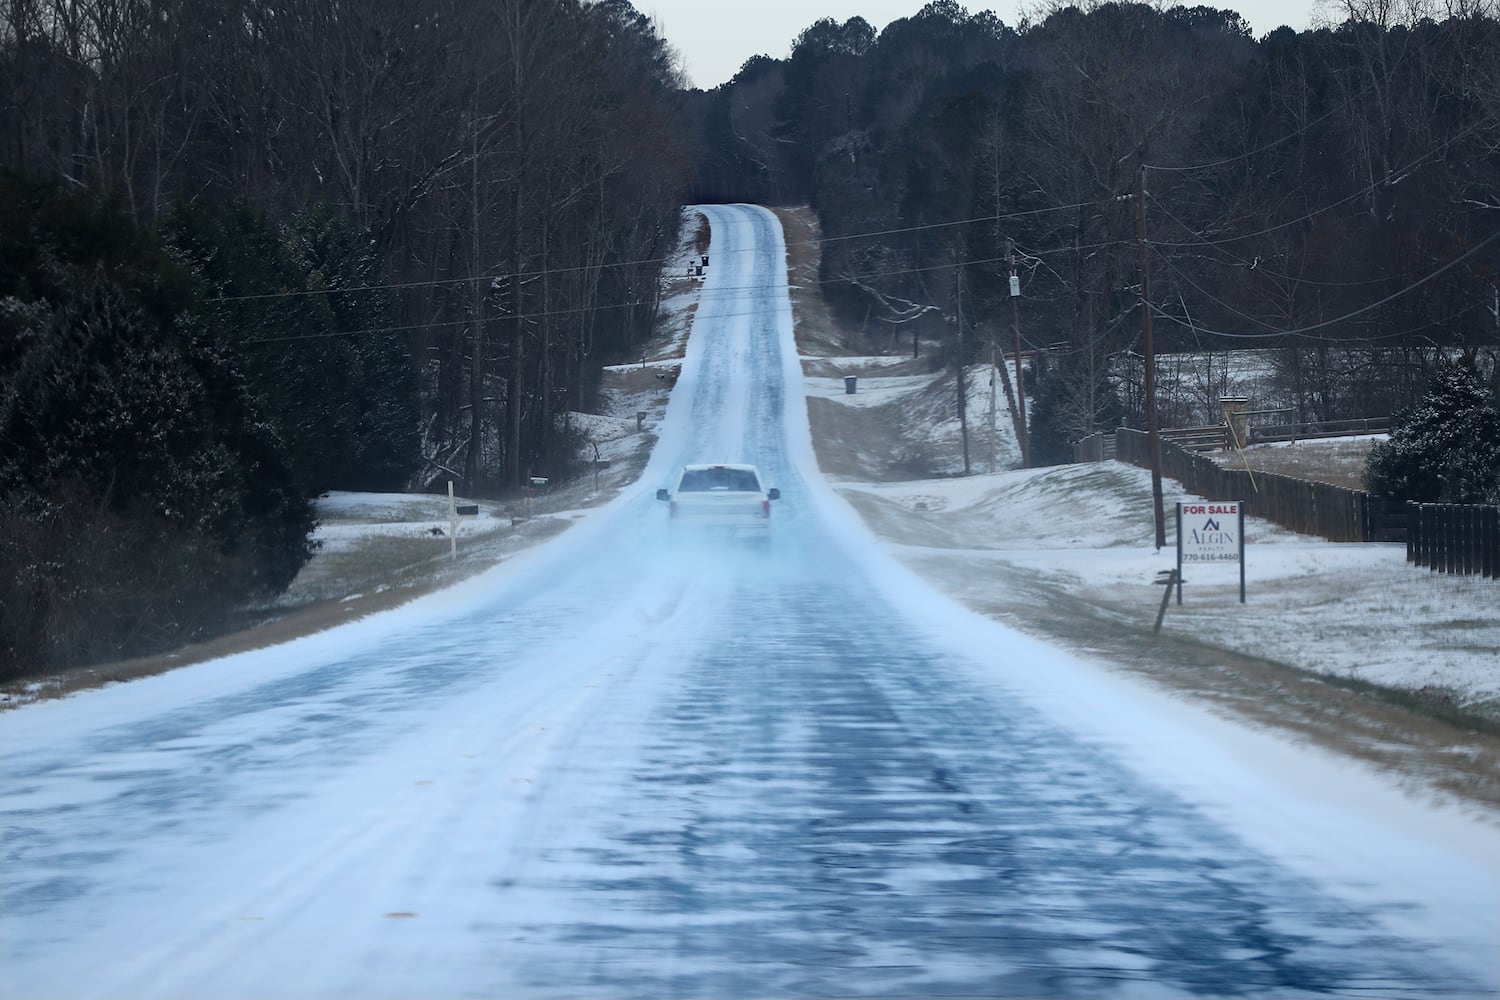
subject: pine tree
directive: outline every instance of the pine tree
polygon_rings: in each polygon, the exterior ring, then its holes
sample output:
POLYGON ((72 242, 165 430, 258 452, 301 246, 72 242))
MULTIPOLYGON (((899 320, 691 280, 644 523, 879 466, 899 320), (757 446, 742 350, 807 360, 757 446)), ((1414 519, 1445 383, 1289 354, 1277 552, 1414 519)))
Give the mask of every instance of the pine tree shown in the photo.
POLYGON ((1437 370, 1419 403, 1395 419, 1389 440, 1374 447, 1367 462, 1367 483, 1372 493, 1393 498, 1424 502, 1469 504, 1500 503, 1500 407, 1475 367, 1449 363, 1437 370))
POLYGON ((0 433, 0 663, 39 668, 159 649, 214 628, 250 597, 283 589, 311 555, 312 509, 295 485, 285 448, 233 356, 185 319, 193 284, 153 239, 126 219, 47 185, 0 179, 0 433))
POLYGON ((415 370, 402 332, 392 329, 392 296, 380 285, 380 265, 370 238, 334 207, 322 202, 299 213, 285 232, 290 253, 307 274, 308 288, 329 290, 320 297, 329 314, 332 336, 322 353, 347 375, 337 426, 340 439, 323 438, 336 453, 328 456, 328 485, 340 489, 384 491, 402 490, 419 460, 419 414, 415 370))

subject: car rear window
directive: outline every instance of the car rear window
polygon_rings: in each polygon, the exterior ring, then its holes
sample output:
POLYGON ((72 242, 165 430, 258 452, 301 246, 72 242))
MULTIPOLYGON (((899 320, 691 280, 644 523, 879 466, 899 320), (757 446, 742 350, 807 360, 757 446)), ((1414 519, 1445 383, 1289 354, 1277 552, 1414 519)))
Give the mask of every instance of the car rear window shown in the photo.
POLYGON ((761 492, 760 483, 752 470, 724 468, 711 468, 709 469, 689 469, 684 471, 679 487, 679 492, 718 491, 734 491, 761 492))

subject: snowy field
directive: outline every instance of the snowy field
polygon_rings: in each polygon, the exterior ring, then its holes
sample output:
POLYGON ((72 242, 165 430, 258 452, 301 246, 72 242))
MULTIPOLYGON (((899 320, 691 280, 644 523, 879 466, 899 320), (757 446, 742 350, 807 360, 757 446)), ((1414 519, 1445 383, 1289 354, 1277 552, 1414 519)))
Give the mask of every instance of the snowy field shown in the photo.
MULTIPOLYGON (((1233 564, 1188 567, 1182 606, 1170 605, 1164 628, 1187 631, 1214 645, 1259 655, 1310 671, 1451 697, 1460 705, 1500 709, 1500 582, 1480 578, 1434 574, 1407 564, 1403 545, 1334 543, 1291 532, 1259 519, 1246 519, 1246 605, 1238 603, 1239 571, 1233 564)), ((895 539, 898 553, 940 553, 965 561, 1001 560, 1053 579, 1059 588, 1109 605, 1134 606, 1142 616, 1154 615, 1161 589, 1150 585, 1159 571, 1175 568, 1174 503, 1198 499, 1165 480, 1169 546, 1158 553, 1153 546, 1149 471, 1118 462, 899 483, 840 483, 843 492, 864 494, 879 501, 878 528, 895 539)), ((960 597, 966 585, 963 573, 935 581, 960 597)))
MULTIPOLYGON (((378 538, 422 538, 446 537, 450 528, 448 499, 445 495, 387 494, 333 492, 314 502, 319 525, 314 535, 323 552, 338 552, 378 538)), ((500 515, 492 504, 480 504, 480 516, 463 521, 459 529, 465 536, 490 533, 509 523, 509 518, 500 515)), ((477 502, 461 496, 455 498, 455 504, 469 504, 477 502)))

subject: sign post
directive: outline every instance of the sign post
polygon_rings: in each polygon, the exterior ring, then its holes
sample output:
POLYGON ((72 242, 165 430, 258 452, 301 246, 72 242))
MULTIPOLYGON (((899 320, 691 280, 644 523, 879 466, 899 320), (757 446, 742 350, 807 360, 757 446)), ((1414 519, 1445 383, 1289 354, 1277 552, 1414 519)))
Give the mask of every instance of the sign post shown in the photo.
POLYGON ((479 512, 477 504, 456 505, 453 481, 449 480, 448 485, 450 537, 450 559, 456 560, 456 540, 459 526, 464 519, 476 518, 479 512))
POLYGON ((525 496, 525 502, 526 516, 528 520, 533 516, 533 490, 538 488, 545 487, 549 480, 544 477, 529 476, 525 496))
POLYGON ((1182 604, 1182 570, 1185 563, 1214 563, 1235 562, 1239 563, 1240 603, 1246 603, 1246 587, 1244 545, 1244 505, 1242 501, 1216 501, 1194 502, 1178 501, 1177 506, 1177 604, 1182 604))

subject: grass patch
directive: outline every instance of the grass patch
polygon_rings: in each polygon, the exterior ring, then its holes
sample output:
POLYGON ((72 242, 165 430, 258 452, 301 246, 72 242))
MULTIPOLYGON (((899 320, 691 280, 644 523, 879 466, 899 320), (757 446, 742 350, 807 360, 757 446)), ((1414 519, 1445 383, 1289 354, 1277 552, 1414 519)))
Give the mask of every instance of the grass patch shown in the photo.
POLYGON ((1376 441, 1366 438, 1354 440, 1311 440, 1279 445, 1254 445, 1241 451, 1213 453, 1208 456, 1223 468, 1249 469, 1254 472, 1283 475, 1358 490, 1365 490, 1365 467, 1368 456, 1376 441))
POLYGON ((795 336, 799 352, 806 355, 845 356, 869 353, 854 346, 859 337, 838 325, 821 292, 821 228, 816 215, 810 208, 772 208, 782 225, 787 254, 791 301, 794 317, 795 336))

